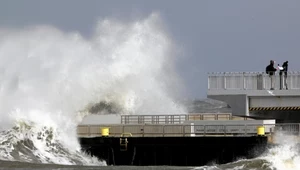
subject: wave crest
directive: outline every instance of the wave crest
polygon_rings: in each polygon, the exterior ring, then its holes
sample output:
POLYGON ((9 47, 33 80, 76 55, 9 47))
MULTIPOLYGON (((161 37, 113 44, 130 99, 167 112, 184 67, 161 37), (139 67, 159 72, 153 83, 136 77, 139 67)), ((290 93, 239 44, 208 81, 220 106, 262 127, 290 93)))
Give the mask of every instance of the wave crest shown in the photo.
POLYGON ((18 121, 12 129, 5 131, 0 132, 0 159, 5 160, 9 160, 26 162, 39 163, 45 163, 64 164, 71 165, 75 164, 80 165, 106 165, 105 161, 99 161, 97 158, 88 156, 87 154, 81 152, 80 148, 73 150, 68 149, 61 141, 57 138, 60 134, 59 130, 52 127, 40 126, 32 122, 24 121, 18 121))

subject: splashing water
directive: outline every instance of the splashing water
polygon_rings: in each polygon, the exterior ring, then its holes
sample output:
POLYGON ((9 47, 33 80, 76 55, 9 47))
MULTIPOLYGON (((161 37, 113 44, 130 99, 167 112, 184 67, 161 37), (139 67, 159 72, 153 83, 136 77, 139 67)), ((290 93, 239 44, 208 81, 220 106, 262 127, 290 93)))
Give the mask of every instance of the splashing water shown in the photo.
POLYGON ((208 166, 204 166, 193 168, 193 170, 242 170, 246 169, 253 170, 296 170, 300 169, 299 160, 300 162, 300 140, 299 136, 295 135, 291 135, 287 132, 283 131, 276 131, 273 141, 277 144, 267 149, 265 153, 258 157, 253 159, 243 159, 233 162, 227 164, 219 165, 208 166))
POLYGON ((0 141, 0 159, 63 164, 93 164, 104 165, 104 163, 81 153, 76 134, 76 126, 87 113, 87 108, 100 102, 115 106, 120 114, 186 113, 185 109, 173 100, 173 95, 181 85, 174 69, 173 45, 161 25, 159 14, 153 14, 144 20, 130 23, 122 23, 115 20, 104 20, 98 23, 95 33, 90 39, 86 39, 76 32, 66 33, 49 26, 40 26, 19 30, 8 30, 0 29, 0 114, 1 118, 0 123, 1 136, 0 141))
POLYGON ((286 170, 291 170, 300 169, 299 160, 300 162, 300 150, 299 145, 300 143, 299 136, 291 135, 285 132, 277 132, 274 137, 274 140, 277 144, 277 146, 270 148, 264 158, 272 164, 275 169, 286 170))
POLYGON ((46 163, 63 164, 70 165, 74 164, 81 165, 106 165, 106 163, 98 160, 97 158, 88 156, 84 153, 81 153, 79 148, 77 149, 71 148, 76 146, 76 139, 72 141, 65 137, 61 136, 61 134, 58 130, 51 127, 35 125, 35 123, 27 121, 18 121, 12 129, 5 131, 0 132, 0 154, 2 160, 9 160, 26 162, 41 163, 46 163), (67 141, 71 143, 66 146, 67 141), (61 141, 62 139, 66 141, 61 141))

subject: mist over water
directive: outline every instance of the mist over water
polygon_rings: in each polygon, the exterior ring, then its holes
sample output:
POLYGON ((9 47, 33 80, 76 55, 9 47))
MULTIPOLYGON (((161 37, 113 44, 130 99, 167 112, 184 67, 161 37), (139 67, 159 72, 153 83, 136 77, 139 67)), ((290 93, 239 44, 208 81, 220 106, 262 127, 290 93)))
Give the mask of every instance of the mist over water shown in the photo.
POLYGON ((50 26, 34 26, 23 29, 0 29, 0 117, 0 129, 2 133, 0 140, 0 159, 69 164, 104 164, 100 161, 86 161, 91 159, 82 159, 89 157, 80 152, 80 146, 77 140, 76 127, 90 107, 100 102, 116 107, 119 114, 157 114, 162 113, 167 114, 186 113, 185 109, 175 101, 173 97, 181 83, 175 72, 175 63, 174 46, 168 36, 164 31, 159 15, 154 13, 142 20, 126 23, 108 19, 100 21, 96 26, 94 35, 88 39, 75 32, 65 32, 50 26), (66 150, 62 153, 56 153, 61 150, 66 150), (23 148, 30 148, 28 152, 23 148))

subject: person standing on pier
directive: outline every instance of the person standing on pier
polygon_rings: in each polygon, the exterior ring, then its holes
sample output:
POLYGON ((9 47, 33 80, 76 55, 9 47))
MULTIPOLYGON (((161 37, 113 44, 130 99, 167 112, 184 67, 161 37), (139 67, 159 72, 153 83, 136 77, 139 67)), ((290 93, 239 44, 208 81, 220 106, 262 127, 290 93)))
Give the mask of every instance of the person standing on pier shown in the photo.
POLYGON ((284 80, 284 85, 286 89, 287 90, 288 90, 287 83, 287 79, 288 65, 288 61, 287 61, 283 63, 282 68, 283 66, 284 77, 283 82, 284 80))
POLYGON ((266 73, 270 75, 269 76, 271 80, 271 89, 269 90, 274 90, 275 82, 275 73, 277 70, 278 69, 274 68, 274 61, 272 60, 270 60, 270 64, 266 67, 266 73))
POLYGON ((278 64, 277 70, 278 68, 279 72, 279 76, 280 82, 279 80, 280 84, 280 90, 282 90, 283 86, 282 78, 283 72, 283 67, 278 64))

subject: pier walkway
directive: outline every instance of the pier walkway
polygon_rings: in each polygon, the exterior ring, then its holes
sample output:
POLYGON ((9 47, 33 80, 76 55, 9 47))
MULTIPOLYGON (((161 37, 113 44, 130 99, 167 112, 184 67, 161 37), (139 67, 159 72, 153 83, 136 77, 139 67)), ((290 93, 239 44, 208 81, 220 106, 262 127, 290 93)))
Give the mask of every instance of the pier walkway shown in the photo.
POLYGON ((250 119, 246 120, 243 118, 233 116, 230 114, 197 114, 193 115, 121 115, 121 123, 111 124, 104 123, 99 122, 99 124, 82 124, 78 126, 77 133, 79 137, 96 137, 103 136, 102 129, 109 129, 108 135, 112 137, 119 137, 123 135, 134 137, 176 137, 180 136, 185 137, 192 136, 257 136, 257 127, 264 127, 264 136, 275 132, 279 130, 294 135, 299 135, 300 131, 300 124, 296 123, 291 123, 275 124, 275 120, 254 120, 250 119))
POLYGON ((271 86, 270 76, 262 72, 224 72, 222 73, 208 73, 208 86, 207 97, 213 99, 226 102, 231 108, 233 116, 238 116, 251 117, 257 119, 276 119, 277 122, 300 122, 300 72, 288 72, 287 80, 288 90, 284 89, 280 90, 280 79, 283 86, 283 77, 281 81, 279 74, 275 74, 275 90, 270 90, 271 86))

